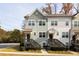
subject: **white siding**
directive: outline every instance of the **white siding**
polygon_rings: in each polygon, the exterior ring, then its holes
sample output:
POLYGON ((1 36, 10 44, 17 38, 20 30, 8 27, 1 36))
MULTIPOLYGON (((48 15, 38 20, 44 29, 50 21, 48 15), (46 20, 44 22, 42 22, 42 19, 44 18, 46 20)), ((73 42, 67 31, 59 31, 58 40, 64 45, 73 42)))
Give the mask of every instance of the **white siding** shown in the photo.
POLYGON ((55 38, 59 40, 63 43, 66 44, 66 42, 69 42, 69 37, 68 39, 62 38, 62 32, 69 32, 69 31, 71 28, 71 18, 69 17, 52 17, 54 18, 49 18, 48 21, 48 29, 53 28, 57 31, 59 35, 55 34, 54 37, 55 38), (51 21, 57 21, 58 25, 57 23, 57 26, 51 26, 51 21), (66 27, 66 21, 70 22, 69 23, 68 27, 67 25, 66 27))
POLYGON ((44 19, 30 19, 26 20, 26 24, 25 28, 31 28, 32 30, 31 34, 31 38, 35 40, 40 44, 42 45, 44 41, 45 43, 48 38, 48 34, 47 31, 51 28, 55 29, 58 33, 58 36, 56 32, 54 35, 54 39, 55 38, 59 40, 63 43, 66 44, 67 41, 69 44, 69 38, 66 39, 62 38, 62 32, 69 32, 69 31, 71 28, 71 17, 51 17, 53 18, 48 18, 48 20, 44 19), (46 37, 41 39, 42 38, 39 38, 39 32, 46 32, 46 37), (45 26, 39 26, 39 21, 42 21, 40 20, 45 21, 45 26), (57 21, 58 25, 57 23, 57 26, 51 26, 51 22, 53 21, 57 21), (29 26, 28 23, 30 21, 34 21, 35 23, 35 25, 33 26, 29 26), (66 22, 69 22, 69 25, 67 26, 66 27, 66 22), (43 41, 41 43, 40 39, 41 40, 43 41), (33 34, 36 33, 36 35, 33 34))

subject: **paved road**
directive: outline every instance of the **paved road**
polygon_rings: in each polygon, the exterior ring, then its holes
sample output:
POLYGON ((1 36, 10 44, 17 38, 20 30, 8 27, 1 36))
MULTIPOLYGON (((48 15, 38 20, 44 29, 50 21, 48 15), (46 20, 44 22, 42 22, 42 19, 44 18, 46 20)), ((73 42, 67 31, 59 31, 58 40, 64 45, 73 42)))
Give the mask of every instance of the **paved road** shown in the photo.
POLYGON ((21 43, 0 43, 0 48, 12 47, 17 46, 21 43))

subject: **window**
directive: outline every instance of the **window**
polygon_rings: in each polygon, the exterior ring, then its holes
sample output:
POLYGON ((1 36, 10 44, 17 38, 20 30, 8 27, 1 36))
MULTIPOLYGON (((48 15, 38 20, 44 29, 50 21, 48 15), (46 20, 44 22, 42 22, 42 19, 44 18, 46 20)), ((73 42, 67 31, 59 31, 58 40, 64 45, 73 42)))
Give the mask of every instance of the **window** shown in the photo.
POLYGON ((39 26, 45 26, 45 21, 39 21, 39 26))
POLYGON ((74 21, 74 27, 77 27, 77 21, 74 21))
POLYGON ((68 38, 68 32, 62 32, 62 38, 68 38))
POLYGON ((74 21, 74 27, 79 27, 79 21, 74 21))
POLYGON ((35 35, 36 35, 35 31, 34 34, 35 35))
POLYGON ((45 32, 39 32, 39 37, 41 38, 45 37, 45 32))
POLYGON ((56 26, 57 26, 57 21, 51 21, 51 25, 56 26))
POLYGON ((42 36, 45 37, 45 32, 43 32, 42 36))
POLYGON ((67 22, 66 20, 66 26, 70 25, 69 24, 68 20, 67 22))
POLYGON ((55 25, 57 25, 57 21, 55 21, 55 25))
POLYGON ((30 26, 34 26, 35 25, 34 21, 29 21, 28 25, 30 26))
POLYGON ((35 24, 33 20, 31 24, 34 26, 35 24))
POLYGON ((31 25, 31 21, 29 21, 28 25, 30 26, 31 25))

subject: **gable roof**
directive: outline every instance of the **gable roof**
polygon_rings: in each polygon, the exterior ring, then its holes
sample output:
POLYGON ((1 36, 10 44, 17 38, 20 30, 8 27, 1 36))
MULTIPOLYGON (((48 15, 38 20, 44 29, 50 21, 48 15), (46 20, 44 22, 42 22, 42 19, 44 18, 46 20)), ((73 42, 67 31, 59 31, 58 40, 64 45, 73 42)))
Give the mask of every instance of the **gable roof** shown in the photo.
POLYGON ((46 14, 42 14, 44 13, 39 10, 37 8, 36 10, 31 13, 31 14, 24 16, 24 18, 25 18, 29 19, 27 18, 33 19, 37 19, 35 18, 42 19, 43 19, 55 17, 73 17, 75 15, 71 15, 61 14, 50 14, 52 15, 46 14), (36 14, 37 12, 37 16, 36 14))
POLYGON ((74 19, 78 19, 79 21, 79 13, 77 13, 74 17, 74 19))
POLYGON ((73 17, 73 15, 69 15, 63 14, 53 14, 49 15, 45 15, 49 18, 52 17, 73 17))
POLYGON ((46 18, 37 8, 35 11, 28 15, 24 16, 24 18, 26 18, 29 19, 27 18, 32 19, 45 19, 46 18))

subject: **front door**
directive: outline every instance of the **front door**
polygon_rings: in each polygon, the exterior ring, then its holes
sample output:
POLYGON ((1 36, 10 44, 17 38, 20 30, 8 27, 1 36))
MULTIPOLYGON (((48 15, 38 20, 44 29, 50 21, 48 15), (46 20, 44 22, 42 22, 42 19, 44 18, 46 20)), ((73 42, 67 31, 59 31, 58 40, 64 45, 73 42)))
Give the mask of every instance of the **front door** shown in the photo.
POLYGON ((76 39, 76 35, 73 35, 72 38, 73 41, 77 40, 76 39))
POLYGON ((28 33, 27 36, 27 41, 31 40, 30 39, 30 33, 28 33))
POLYGON ((53 34, 49 34, 49 39, 52 43, 53 35, 53 34))
POLYGON ((49 39, 53 39, 53 34, 49 34, 49 39))

